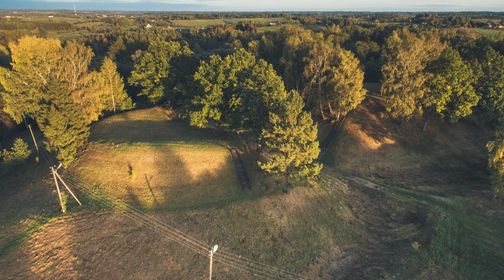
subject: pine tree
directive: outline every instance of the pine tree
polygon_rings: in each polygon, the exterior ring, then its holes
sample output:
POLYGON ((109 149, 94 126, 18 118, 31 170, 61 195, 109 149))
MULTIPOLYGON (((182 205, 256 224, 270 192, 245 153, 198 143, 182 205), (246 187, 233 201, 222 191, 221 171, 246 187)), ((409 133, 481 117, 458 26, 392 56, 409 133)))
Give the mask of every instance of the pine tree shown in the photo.
POLYGON ((45 90, 47 97, 46 101, 41 105, 41 109, 36 115, 36 119, 37 123, 44 135, 48 150, 56 152, 57 157, 66 167, 75 159, 78 151, 86 142, 90 132, 89 123, 84 116, 83 109, 70 98, 70 92, 67 87, 56 80, 50 78, 45 90))
POLYGON ((260 168, 268 173, 283 174, 288 178, 312 178, 316 176, 321 172, 322 165, 316 162, 320 152, 319 143, 317 139, 317 126, 314 124, 310 114, 303 111, 304 103, 300 95, 296 91, 291 91, 283 105, 283 109, 281 113, 269 113, 269 124, 267 128, 263 129, 261 136, 261 140, 265 147, 266 155, 266 159, 259 163, 260 168))

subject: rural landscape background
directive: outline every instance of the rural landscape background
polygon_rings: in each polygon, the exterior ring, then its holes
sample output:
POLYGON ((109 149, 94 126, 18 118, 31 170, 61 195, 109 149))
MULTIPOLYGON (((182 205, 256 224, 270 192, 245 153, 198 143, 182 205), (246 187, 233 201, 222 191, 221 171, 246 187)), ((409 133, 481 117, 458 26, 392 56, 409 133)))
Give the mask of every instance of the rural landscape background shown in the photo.
MULTIPOLYGON (((385 11, 357 12, 305 11, 295 0, 291 10, 264 12, 247 6, 220 11, 183 4, 174 11, 116 6, 78 9, 83 3, 61 2, 27 1, 0 9, 0 279, 210 279, 243 279, 502 279, 504 272, 504 14, 492 0, 457 12, 385 11)), ((367 10, 362 3, 350 10, 367 10)))

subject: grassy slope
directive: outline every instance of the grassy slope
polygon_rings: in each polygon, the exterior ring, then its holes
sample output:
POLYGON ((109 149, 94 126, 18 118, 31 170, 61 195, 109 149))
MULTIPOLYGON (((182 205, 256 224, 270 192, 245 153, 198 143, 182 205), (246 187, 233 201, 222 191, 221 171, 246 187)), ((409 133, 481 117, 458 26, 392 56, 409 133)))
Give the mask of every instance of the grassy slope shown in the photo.
MULTIPOLYGON (((440 278, 475 279, 498 279, 504 272, 504 239, 502 235, 504 228, 503 220, 492 214, 494 209, 502 209, 503 205, 490 199, 488 177, 486 171, 486 159, 485 144, 491 136, 491 132, 471 123, 448 124, 434 121, 426 132, 422 132, 422 123, 407 123, 400 125, 373 113, 380 110, 377 104, 369 103, 364 107, 360 107, 347 122, 338 143, 326 158, 329 172, 344 174, 350 178, 367 178, 380 184, 382 190, 375 191, 401 203, 405 207, 416 207, 426 212, 426 216, 416 222, 424 227, 423 231, 407 238, 411 242, 418 241, 421 247, 418 253, 407 257, 408 263, 396 273, 407 273, 416 269, 422 272, 418 277, 423 279, 440 278)), ((353 180, 356 186, 374 186, 368 181, 353 180)))
MULTIPOLYGON (((155 108, 130 112, 106 119, 93 127, 91 143, 71 171, 89 182, 99 182, 103 192, 149 210, 160 219, 210 244, 217 243, 235 253, 269 264, 295 271, 317 274, 325 259, 338 257, 344 246, 361 241, 360 224, 351 229, 350 221, 358 222, 339 195, 348 191, 343 184, 336 188, 298 188, 284 195, 275 187, 279 182, 265 178, 255 169, 253 160, 246 157, 254 191, 242 191, 237 183, 227 150, 228 145, 239 146, 239 142, 231 137, 213 130, 198 130, 176 121, 170 121, 163 110, 155 108), (128 170, 128 161, 137 175, 131 176, 128 170), (144 174, 150 179, 151 189, 146 181, 144 174)), ((170 242, 162 246, 151 247, 152 240, 164 240, 148 229, 141 227, 113 212, 92 207, 92 201, 79 192, 86 206, 81 211, 50 220, 39 230, 13 245, 4 245, 9 249, 0 260, 0 274, 28 277, 35 275, 53 277, 64 275, 84 275, 88 278, 95 278, 102 273, 113 273, 114 277, 129 277, 133 275, 150 278, 167 276, 178 279, 192 279, 206 272, 206 261, 170 242), (53 235, 58 232, 76 232, 69 238, 59 240, 53 235), (108 249, 97 258, 95 248, 109 248, 115 257, 107 258, 108 249), (41 265, 50 256, 50 265, 41 265), (139 261, 153 265, 140 266, 139 261)), ((224 279, 254 279, 253 275, 245 274, 220 264, 215 271, 224 279)), ((9 227, 5 229, 6 239, 9 243, 28 229, 16 223, 25 231, 14 231, 9 227)), ((79 209, 73 204, 70 208, 74 211, 79 209)))
MULTIPOLYGON (((369 104, 358 109, 348 120, 334 147, 324 157, 326 168, 319 185, 308 188, 296 188, 283 195, 276 186, 281 182, 265 178, 254 168, 254 156, 245 156, 253 184, 253 192, 241 191, 232 175, 225 152, 227 145, 241 146, 239 141, 213 130, 195 130, 178 121, 168 121, 170 115, 159 109, 138 110, 105 119, 93 127, 91 143, 73 170, 89 182, 100 181, 102 190, 126 201, 153 210, 150 214, 209 244, 217 244, 235 253, 272 265, 299 272, 312 279, 405 279, 496 278, 502 270, 502 221, 489 214, 486 196, 488 189, 483 145, 488 134, 466 123, 447 127, 434 121, 428 133, 423 133, 417 124, 400 126, 375 114, 376 108, 369 104), (192 179, 190 185, 182 178, 213 172, 214 176, 194 176, 207 180, 203 185, 192 179), (136 176, 128 175, 128 161, 142 162, 133 166, 136 176), (153 176, 151 183, 152 193, 148 188, 144 175, 153 176), (420 244, 420 250, 413 249, 412 244, 420 244), (128 193, 128 185, 135 190, 128 193), (200 157, 208 159, 198 163, 200 157)), ((108 277, 121 278, 159 278, 194 279, 206 273, 206 260, 193 254, 153 232, 111 211, 94 208, 93 200, 83 197, 86 206, 80 211, 73 205, 71 214, 60 217, 25 224, 4 208, 0 209, 10 217, 10 223, 1 229, 0 248, 7 248, 0 258, 0 273, 7 276, 60 278, 68 275, 89 279, 108 277)), ((215 268, 218 279, 255 279, 219 263, 215 268)), ((0 197, 2 203, 7 197, 9 208, 16 209, 27 194, 22 190, 0 197)))

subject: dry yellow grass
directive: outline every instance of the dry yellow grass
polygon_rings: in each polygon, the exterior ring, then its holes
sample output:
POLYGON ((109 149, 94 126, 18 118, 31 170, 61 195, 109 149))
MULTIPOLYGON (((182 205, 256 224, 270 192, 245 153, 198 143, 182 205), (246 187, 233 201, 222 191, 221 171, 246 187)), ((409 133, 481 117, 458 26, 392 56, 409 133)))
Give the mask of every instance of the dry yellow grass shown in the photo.
POLYGON ((151 108, 120 114, 104 120, 94 127, 92 141, 73 169, 74 173, 86 181, 101 185, 108 194, 135 202, 145 208, 165 208, 174 209, 200 207, 210 204, 231 199, 242 194, 236 176, 232 158, 224 140, 220 142, 212 138, 215 135, 225 137, 212 130, 197 130, 179 121, 173 121, 170 112, 159 108, 151 108))

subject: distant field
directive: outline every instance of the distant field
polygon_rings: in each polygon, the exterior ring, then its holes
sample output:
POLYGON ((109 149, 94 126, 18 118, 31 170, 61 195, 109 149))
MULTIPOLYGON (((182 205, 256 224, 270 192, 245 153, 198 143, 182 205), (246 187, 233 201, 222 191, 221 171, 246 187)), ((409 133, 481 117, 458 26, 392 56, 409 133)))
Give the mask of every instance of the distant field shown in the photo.
POLYGON ((504 38, 504 30, 496 29, 491 29, 475 28, 476 31, 478 31, 478 33, 484 36, 491 37, 504 38))
POLYGON ((249 22, 253 22, 261 24, 266 24, 272 22, 276 22, 274 23, 280 22, 284 20, 283 18, 230 18, 228 19, 202 19, 180 20, 172 20, 173 23, 181 27, 186 28, 204 28, 204 27, 220 25, 228 23, 249 22))

